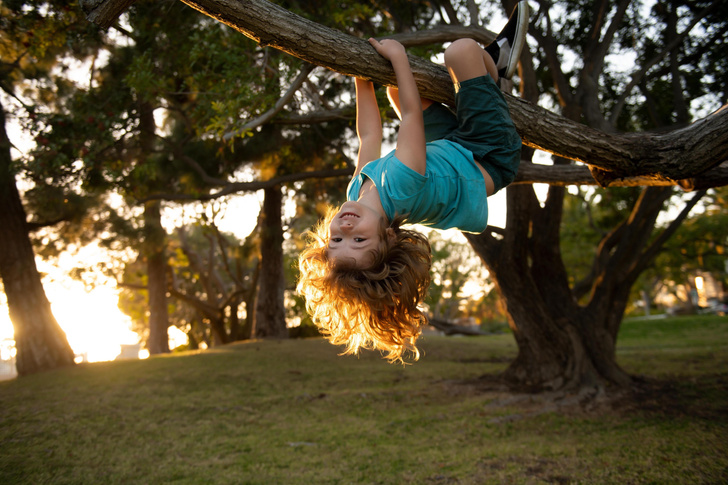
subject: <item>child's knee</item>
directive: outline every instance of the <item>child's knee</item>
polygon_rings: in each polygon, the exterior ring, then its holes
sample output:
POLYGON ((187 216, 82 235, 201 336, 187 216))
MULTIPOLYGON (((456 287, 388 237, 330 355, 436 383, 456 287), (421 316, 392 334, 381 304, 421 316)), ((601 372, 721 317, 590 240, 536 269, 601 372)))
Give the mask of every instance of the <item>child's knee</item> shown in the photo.
POLYGON ((480 46, 472 39, 466 38, 462 38, 451 43, 446 49, 444 55, 445 64, 449 66, 470 56, 477 57, 482 55, 480 46))

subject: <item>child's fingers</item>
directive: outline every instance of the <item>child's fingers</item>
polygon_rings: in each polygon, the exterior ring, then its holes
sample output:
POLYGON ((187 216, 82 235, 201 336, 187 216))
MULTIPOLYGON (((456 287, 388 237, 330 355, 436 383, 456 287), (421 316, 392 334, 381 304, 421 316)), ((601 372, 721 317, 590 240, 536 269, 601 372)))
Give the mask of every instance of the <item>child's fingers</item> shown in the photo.
POLYGON ((369 42, 381 56, 388 60, 390 60, 392 56, 396 49, 396 41, 392 41, 391 39, 383 39, 381 42, 373 38, 369 38, 369 42))
POLYGON ((378 51, 381 49, 382 45, 379 41, 373 38, 369 38, 368 40, 370 44, 371 45, 378 51))

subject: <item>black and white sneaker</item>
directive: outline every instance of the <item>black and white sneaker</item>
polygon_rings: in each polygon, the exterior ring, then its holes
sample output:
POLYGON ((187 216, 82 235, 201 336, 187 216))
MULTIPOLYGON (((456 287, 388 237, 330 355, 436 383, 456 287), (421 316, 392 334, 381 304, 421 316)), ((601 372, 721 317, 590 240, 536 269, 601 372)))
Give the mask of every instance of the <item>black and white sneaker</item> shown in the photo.
POLYGON ((529 7, 527 1, 525 0, 519 2, 510 17, 506 25, 498 35, 494 41, 484 49, 488 52, 496 63, 496 67, 500 78, 510 79, 515 72, 521 52, 526 42, 526 33, 528 29, 529 15, 529 7))

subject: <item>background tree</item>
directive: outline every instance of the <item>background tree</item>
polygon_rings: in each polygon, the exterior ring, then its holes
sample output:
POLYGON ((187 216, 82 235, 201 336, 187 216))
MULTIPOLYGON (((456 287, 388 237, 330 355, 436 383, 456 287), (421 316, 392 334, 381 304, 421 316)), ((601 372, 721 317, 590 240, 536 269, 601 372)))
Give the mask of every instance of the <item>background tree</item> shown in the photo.
MULTIPOLYGON (((53 119, 47 134, 52 149, 35 152, 35 177, 46 179, 53 173, 43 166, 43 162, 55 158, 60 146, 65 156, 58 162, 56 172, 68 172, 68 178, 80 184, 85 193, 120 194, 125 205, 116 215, 119 223, 107 228, 106 240, 110 246, 126 245, 141 255, 146 268, 144 294, 148 297, 146 345, 152 354, 169 352, 167 330, 170 324, 168 312, 168 236, 162 225, 163 202, 151 194, 170 189, 196 197, 210 185, 206 178, 232 173, 247 161, 219 140, 207 136, 207 126, 226 114, 226 106, 215 104, 217 93, 240 88, 248 99, 263 99, 247 82, 259 70, 251 69, 263 56, 250 56, 250 42, 241 37, 213 36, 221 30, 220 25, 175 2, 142 2, 125 15, 125 26, 117 26, 117 41, 108 48, 109 60, 94 71, 92 85, 75 95, 72 109, 64 116, 53 119), (229 69, 230 63, 211 62, 198 41, 210 42, 213 37, 235 62, 236 69, 229 69)), ((67 233, 58 232, 56 241, 68 243, 67 233)), ((59 189, 58 177, 53 177, 49 188, 59 189)), ((76 221, 74 228, 87 222, 76 221)))
MULTIPOLYGON (((179 227, 170 235, 169 254, 169 265, 170 321, 188 336, 189 343, 188 348, 197 349, 203 342, 207 348, 250 337, 253 324, 258 266, 256 238, 252 235, 241 243, 234 235, 221 233, 212 220, 205 218, 198 223, 179 227), (245 314, 245 319, 238 318, 241 313, 245 314)), ((120 298, 120 305, 132 318, 137 332, 144 336, 148 331, 147 319, 143 317, 147 307, 146 298, 139 298, 140 291, 146 291, 146 272, 138 263, 126 265, 123 285, 125 289, 120 298)))
MULTIPOLYGON (((0 272, 15 332, 18 374, 22 376, 48 369, 73 364, 74 356, 65 335, 54 318, 36 267, 29 231, 34 227, 46 226, 57 222, 58 218, 34 221, 33 227, 29 224, 16 182, 16 175, 23 166, 23 160, 14 160, 11 151, 11 144, 7 134, 8 114, 13 113, 15 123, 33 122, 35 118, 62 108, 71 87, 62 75, 68 66, 63 61, 65 56, 83 58, 93 53, 99 45, 99 38, 78 13, 61 2, 16 1, 2 3, 1 10, 0 86, 4 95, 0 101, 0 272)), ((71 217, 72 212, 65 198, 66 210, 56 210, 56 216, 63 218, 71 217)), ((36 143, 41 145, 47 142, 42 135, 36 137, 36 143)))
MULTIPOLYGON (((686 203, 682 212, 662 231, 653 231, 659 214, 672 192, 667 187, 649 187, 640 191, 628 217, 611 228, 600 241, 590 272, 582 279, 570 285, 560 249, 560 231, 565 191, 563 187, 551 186, 542 207, 529 186, 509 187, 508 198, 509 214, 505 237, 496 239, 489 233, 469 238, 494 275, 506 300, 511 324, 519 346, 519 354, 504 375, 511 384, 542 389, 603 389, 608 385, 626 386, 631 380, 616 364, 615 346, 617 334, 634 282, 653 261, 661 247, 705 192, 699 192, 686 203)), ((625 104, 603 102, 626 93, 604 73, 610 48, 631 40, 625 33, 642 22, 639 11, 627 9, 628 3, 597 2, 599 9, 587 1, 566 6, 569 15, 560 18, 555 12, 561 7, 542 4, 530 31, 539 43, 534 60, 526 52, 521 90, 525 98, 535 102, 540 92, 551 92, 566 116, 602 130, 634 130, 637 116, 625 117, 629 124, 618 124, 618 112, 625 104), (572 69, 563 64, 556 46, 570 47, 583 62, 572 69), (613 126, 604 115, 613 106, 613 126)), ((665 82, 680 86, 680 63, 686 62, 682 55, 672 55, 666 50, 648 61, 666 66, 663 72, 648 76, 645 63, 635 76, 653 96, 657 96, 654 86, 665 82)), ((657 34, 663 38, 647 41, 648 45, 666 45, 688 54, 668 22, 657 34)), ((603 183, 614 175, 592 166, 593 175, 603 183)), ((707 15, 706 11, 691 11, 689 23, 693 26, 707 15)), ((674 88, 672 96, 684 101, 688 93, 674 88)), ((639 120, 639 128, 653 128, 648 120, 639 120)), ((565 164, 564 160, 556 159, 554 164, 565 164)))
MULTIPOLYGON (((260 319, 255 331, 258 336, 285 336, 283 262, 281 248, 283 228, 281 187, 239 184, 233 179, 256 172, 261 180, 294 176, 301 167, 348 164, 332 145, 350 122, 335 119, 323 127, 297 129, 289 123, 262 126, 271 112, 279 112, 287 103, 316 105, 318 97, 291 99, 312 71, 301 63, 267 49, 255 48, 253 43, 176 2, 144 2, 135 6, 115 28, 117 41, 108 47, 109 61, 94 69, 90 87, 74 96, 71 108, 66 113, 48 119, 45 133, 50 145, 33 153, 34 167, 28 172, 47 193, 55 193, 57 198, 70 198, 73 184, 80 184, 83 193, 97 195, 94 217, 102 216, 103 194, 120 193, 126 206, 108 214, 105 241, 110 246, 128 246, 143 256, 131 265, 127 274, 137 274, 139 262, 147 264, 145 275, 127 284, 131 292, 137 286, 147 296, 150 307, 133 315, 147 318, 150 325, 140 325, 151 353, 167 352, 168 307, 168 239, 161 223, 162 205, 160 193, 166 192, 169 199, 187 201, 209 200, 234 191, 265 189, 265 211, 258 231, 266 242, 260 246, 262 276, 258 291, 260 319), (281 94, 281 88, 291 83, 299 85, 281 94)), ((98 235, 99 225, 90 225, 88 219, 70 221, 54 234, 51 243, 59 251, 76 238, 67 237, 74 231, 80 236, 79 227, 92 228, 98 235)), ((239 338, 238 332, 229 332, 228 336, 239 338)))
MULTIPOLYGON (((726 260, 728 260, 728 215, 725 210, 728 205, 726 187, 709 192, 701 201, 695 216, 685 221, 667 243, 658 257, 654 266, 645 275, 646 280, 653 284, 645 285, 653 298, 659 290, 672 294, 686 305, 692 306, 691 298, 681 297, 680 287, 684 287, 689 284, 694 285, 695 276, 709 275, 726 291, 728 287, 728 273, 726 269, 726 260)), ((685 296, 690 295, 688 290, 685 296)))
POLYGON ((473 323, 479 323, 483 314, 477 300, 482 300, 489 291, 487 287, 487 272, 479 259, 467 242, 460 242, 443 236, 440 232, 430 230, 428 236, 432 251, 432 269, 433 279, 425 299, 429 324, 448 335, 459 334, 476 335, 481 333, 480 329, 466 323, 471 318, 473 323), (476 296, 475 291, 482 294, 476 296))

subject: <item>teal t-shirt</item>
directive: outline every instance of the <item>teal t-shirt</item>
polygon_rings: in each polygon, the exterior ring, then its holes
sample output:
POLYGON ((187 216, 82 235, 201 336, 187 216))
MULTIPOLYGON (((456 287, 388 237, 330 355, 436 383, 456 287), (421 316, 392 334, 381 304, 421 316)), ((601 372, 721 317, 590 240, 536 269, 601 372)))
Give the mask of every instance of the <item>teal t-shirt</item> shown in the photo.
POLYGON ((347 200, 357 200, 365 177, 369 178, 378 190, 383 208, 390 221, 397 215, 404 215, 408 223, 417 223, 440 229, 456 228, 464 232, 481 233, 486 229, 488 213, 487 204, 487 195, 484 179, 470 151, 458 144, 447 140, 438 140, 426 144, 427 161, 425 175, 420 174, 405 165, 395 157, 394 150, 381 158, 367 163, 358 175, 350 181, 347 191, 347 200))

